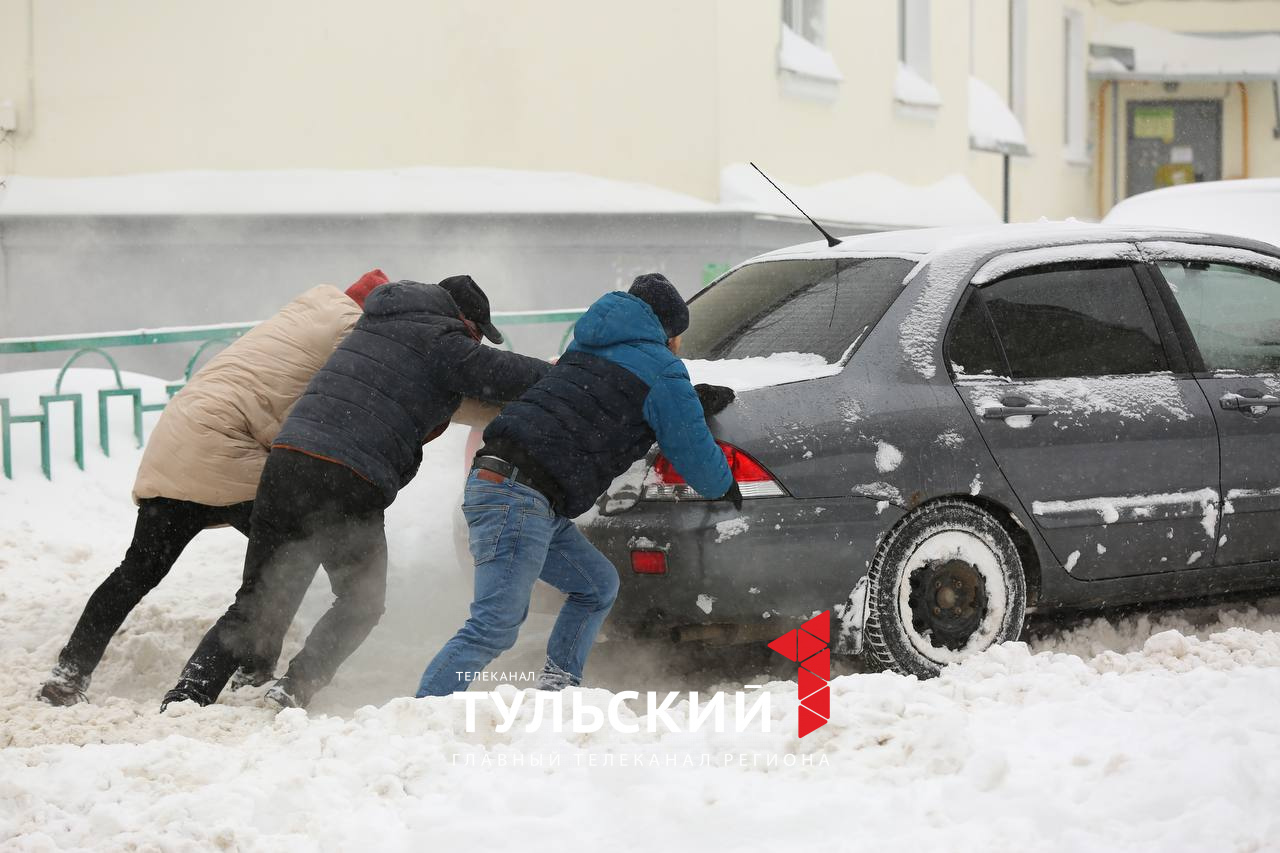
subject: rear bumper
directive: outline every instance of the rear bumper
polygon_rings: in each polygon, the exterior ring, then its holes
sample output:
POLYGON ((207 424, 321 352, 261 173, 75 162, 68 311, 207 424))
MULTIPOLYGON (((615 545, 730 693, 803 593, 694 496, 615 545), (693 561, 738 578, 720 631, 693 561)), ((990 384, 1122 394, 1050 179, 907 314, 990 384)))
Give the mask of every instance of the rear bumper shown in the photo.
POLYGON ((642 501, 616 516, 595 516, 581 524, 584 533, 618 568, 622 585, 610 621, 635 633, 714 639, 711 626, 755 626, 758 630, 727 631, 727 639, 746 639, 785 630, 787 624, 844 603, 860 578, 865 576, 879 539, 903 514, 898 508, 861 497, 809 499, 781 498, 747 499, 740 514, 727 503, 642 501), (665 550, 668 570, 664 575, 636 574, 631 568, 632 548, 665 550), (746 520, 746 529, 735 533, 715 525, 737 519, 746 520))

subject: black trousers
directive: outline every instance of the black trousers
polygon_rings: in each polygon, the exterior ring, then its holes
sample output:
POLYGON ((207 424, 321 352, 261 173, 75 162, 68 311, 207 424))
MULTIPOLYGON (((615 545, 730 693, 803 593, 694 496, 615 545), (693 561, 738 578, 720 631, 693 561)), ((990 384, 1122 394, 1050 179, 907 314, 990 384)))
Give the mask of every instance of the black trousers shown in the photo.
POLYGON ((238 665, 278 656, 285 635, 319 566, 323 563, 335 596, 333 604, 313 628, 304 647, 292 661, 287 671, 301 704, 330 681, 341 663, 360 645, 380 619, 385 607, 387 557, 384 524, 385 499, 377 487, 342 465, 278 447, 268 457, 253 510, 243 579, 233 604, 204 637, 184 669, 178 687, 203 704, 215 700, 238 665))
POLYGON ((217 507, 166 498, 152 498, 139 501, 134 535, 123 561, 99 586, 91 596, 67 643, 59 655, 59 664, 88 677, 98 665, 112 637, 142 598, 162 581, 190 541, 204 528, 228 524, 248 535, 252 502, 217 507))

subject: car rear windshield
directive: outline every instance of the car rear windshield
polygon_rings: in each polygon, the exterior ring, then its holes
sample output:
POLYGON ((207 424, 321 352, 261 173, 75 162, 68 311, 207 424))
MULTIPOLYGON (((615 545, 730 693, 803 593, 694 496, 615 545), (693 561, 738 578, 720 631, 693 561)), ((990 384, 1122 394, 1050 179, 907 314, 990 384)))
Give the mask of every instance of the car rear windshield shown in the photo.
POLYGON ((849 259, 792 260, 759 262, 740 268, 696 296, 690 303, 691 324, 684 336, 681 356, 690 359, 730 359, 767 356, 782 352, 816 353, 833 364, 880 319, 902 288, 902 283, 914 264, 899 258, 855 258, 849 259))

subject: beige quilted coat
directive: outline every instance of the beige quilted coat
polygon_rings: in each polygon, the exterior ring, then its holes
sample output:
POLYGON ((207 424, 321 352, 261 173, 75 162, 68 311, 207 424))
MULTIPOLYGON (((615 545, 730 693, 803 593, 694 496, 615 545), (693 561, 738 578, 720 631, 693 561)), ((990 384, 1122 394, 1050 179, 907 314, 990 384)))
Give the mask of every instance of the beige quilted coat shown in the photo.
MULTIPOLYGON (((200 370, 166 406, 146 445, 133 490, 133 500, 162 497, 215 506, 224 506, 254 499, 267 454, 288 413, 315 374, 351 330, 363 312, 355 303, 336 287, 323 285, 310 289, 229 346, 200 370)), ((480 428, 498 414, 498 406, 465 399, 451 421, 480 428)))
POLYGON ((361 316, 361 309, 338 288, 322 284, 307 291, 219 353, 168 403, 148 441, 133 490, 134 500, 162 496, 216 507, 253 500, 271 443, 303 390, 361 316))

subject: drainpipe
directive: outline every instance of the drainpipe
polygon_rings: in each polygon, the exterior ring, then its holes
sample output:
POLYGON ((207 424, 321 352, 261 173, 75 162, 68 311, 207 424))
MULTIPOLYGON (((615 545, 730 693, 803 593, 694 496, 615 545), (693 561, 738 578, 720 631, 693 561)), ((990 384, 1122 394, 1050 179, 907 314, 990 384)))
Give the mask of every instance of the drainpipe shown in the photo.
POLYGON ((1250 171, 1249 115, 1249 105, 1247 87, 1243 81, 1237 81, 1242 103, 1242 178, 1248 178, 1250 171))
POLYGON ((1103 171, 1105 148, 1105 98, 1108 85, 1111 81, 1104 80, 1099 84, 1098 95, 1097 128, 1097 148, 1095 190, 1095 202, 1098 218, 1102 218, 1104 214, 1103 205, 1103 171))
POLYGON ((1120 98, 1119 81, 1112 81, 1112 150, 1113 154, 1112 173, 1111 204, 1114 205, 1120 198, 1119 191, 1120 151, 1120 98))
POLYGON ((1273 138, 1280 139, 1280 80, 1273 80, 1272 85, 1273 99, 1276 123, 1272 130, 1273 138))
MULTIPOLYGON (((1007 84, 1006 101, 1012 111, 1014 103, 1014 58, 1015 44, 1014 21, 1014 8, 1015 0, 1008 0, 1007 9, 1007 84)), ((1011 220, 1011 156, 1006 150, 1002 155, 1002 210, 1003 220, 1007 225, 1011 220)))

